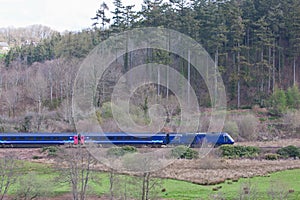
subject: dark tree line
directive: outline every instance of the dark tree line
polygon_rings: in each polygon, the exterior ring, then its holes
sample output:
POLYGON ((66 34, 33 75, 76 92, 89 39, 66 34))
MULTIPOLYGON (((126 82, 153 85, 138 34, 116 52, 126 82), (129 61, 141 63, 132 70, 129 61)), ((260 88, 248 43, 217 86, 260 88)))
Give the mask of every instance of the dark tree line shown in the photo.
MULTIPOLYGON (((14 60, 30 65, 36 62, 42 62, 60 57, 67 58, 84 58, 92 48, 111 35, 119 32, 137 27, 163 27, 173 29, 190 36, 200 43, 208 52, 215 61, 222 75, 227 91, 229 104, 238 107, 255 104, 263 105, 265 101, 274 90, 275 86, 285 89, 297 84, 299 77, 300 29, 300 2, 296 0, 288 0, 284 1, 276 0, 173 0, 166 2, 159 0, 144 0, 141 11, 134 11, 134 5, 123 5, 122 0, 114 0, 115 9, 109 10, 104 1, 96 11, 96 15, 92 18, 92 28, 76 33, 54 34, 49 38, 40 43, 27 45, 10 50, 5 58, 5 63, 8 68, 14 60), (113 14, 112 20, 108 18, 108 11, 113 14)), ((129 61, 134 59, 129 52, 124 57, 124 71, 128 70, 129 61)), ((152 50, 152 59, 157 60, 153 55, 162 55, 152 50)), ((187 66, 187 64, 177 59, 172 62, 182 63, 187 66)), ((165 60, 169 54, 164 54, 165 60)))

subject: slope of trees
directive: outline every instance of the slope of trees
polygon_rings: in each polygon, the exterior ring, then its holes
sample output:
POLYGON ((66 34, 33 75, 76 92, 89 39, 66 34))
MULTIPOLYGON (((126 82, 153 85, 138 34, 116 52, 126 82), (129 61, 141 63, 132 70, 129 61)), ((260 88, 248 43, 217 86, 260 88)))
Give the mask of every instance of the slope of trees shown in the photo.
MULTIPOLYGON (((141 11, 133 11, 134 5, 124 6, 122 0, 114 0, 115 9, 110 11, 106 4, 102 3, 93 19, 93 28, 76 33, 56 34, 38 44, 31 44, 13 49, 6 55, 5 62, 8 68, 13 61, 18 60, 28 65, 34 63, 61 57, 68 58, 72 57, 83 58, 97 44, 112 34, 135 27, 159 26, 174 29, 191 36, 204 46, 214 60, 223 74, 223 78, 226 84, 229 100, 232 105, 239 107, 255 103, 262 104, 266 98, 274 91, 276 85, 281 88, 287 88, 297 83, 299 78, 298 74, 298 61, 300 49, 300 3, 295 0, 291 0, 283 2, 278 0, 241 0, 212 1, 186 0, 171 0, 167 3, 160 0, 144 0, 141 11), (107 17, 108 11, 113 14, 112 20, 107 17)), ((128 54, 124 59, 124 65, 128 65, 128 54)))

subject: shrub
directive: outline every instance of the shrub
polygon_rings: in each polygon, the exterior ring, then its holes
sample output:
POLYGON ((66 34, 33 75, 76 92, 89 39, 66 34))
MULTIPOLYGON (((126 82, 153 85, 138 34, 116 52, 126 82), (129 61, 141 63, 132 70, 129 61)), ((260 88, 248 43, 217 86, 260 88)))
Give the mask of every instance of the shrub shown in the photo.
POLYGON ((115 156, 118 157, 123 156, 128 153, 133 153, 137 152, 137 149, 135 147, 131 146, 125 146, 121 147, 113 147, 109 149, 108 148, 107 155, 111 156, 115 156))
POLYGON ((104 119, 111 118, 113 117, 112 110, 111 106, 112 106, 111 102, 107 102, 103 103, 103 104, 101 108, 101 112, 102 116, 104 119))
POLYGON ((287 105, 288 107, 294 109, 298 109, 300 105, 300 93, 298 88, 295 84, 293 87, 287 89, 289 90, 286 91, 286 95, 287 105))
POLYGON ((99 124, 102 124, 103 119, 102 121, 101 111, 98 110, 95 112, 97 120, 99 124))
POLYGON ((195 159, 199 157, 199 153, 197 151, 190 148, 189 147, 183 155, 183 158, 186 159, 195 159))
POLYGON ((34 155, 32 158, 32 159, 37 160, 37 159, 41 159, 42 157, 34 155))
POLYGON ((240 116, 238 120, 237 118, 237 123, 239 130, 239 136, 240 136, 245 139, 250 140, 255 140, 257 137, 257 129, 259 122, 255 116, 251 114, 248 114, 244 116, 240 116))
POLYGON ((123 146, 122 149, 124 151, 127 153, 133 153, 137 152, 137 151, 136 147, 132 146, 123 146))
POLYGON ((265 159, 268 160, 278 160, 280 155, 279 154, 269 153, 267 154, 265 154, 265 159))
POLYGON ((281 89, 277 88, 276 87, 272 95, 269 100, 268 104, 269 106, 270 114, 271 114, 275 115, 280 116, 286 111, 287 107, 287 101, 285 92, 281 89))
POLYGON ((299 157, 300 157, 300 152, 299 148, 298 148, 294 146, 291 145, 286 147, 281 148, 276 152, 283 157, 287 158, 290 157, 294 158, 299 157))
POLYGON ((300 127, 300 110, 291 110, 293 111, 289 111, 284 115, 283 119, 285 123, 289 125, 289 127, 291 127, 294 131, 298 128, 300 127))
POLYGON ((109 149, 108 148, 107 155, 112 156, 120 157, 121 156, 125 155, 125 152, 121 149, 123 148, 118 147, 114 147, 109 149))
POLYGON ((226 121, 224 125, 223 131, 228 133, 234 138, 236 138, 237 137, 239 133, 239 129, 237 123, 234 121, 226 121))
POLYGON ((221 153, 223 157, 234 158, 247 157, 247 158, 251 157, 255 157, 259 154, 260 150, 258 147, 248 146, 238 146, 228 145, 224 145, 220 147, 221 153))
POLYGON ((48 156, 56 156, 57 152, 57 150, 58 150, 56 146, 46 146, 48 147, 43 147, 41 151, 42 152, 47 152, 48 154, 48 156))
POLYGON ((48 109, 50 110, 54 110, 58 108, 61 104, 61 100, 59 99, 52 99, 52 103, 51 100, 47 100, 43 101, 43 106, 50 108, 48 109))
POLYGON ((187 149, 188 147, 181 145, 180 146, 176 146, 176 147, 172 149, 171 153, 172 157, 178 158, 182 158, 182 157, 187 149))
POLYGON ((181 145, 179 146, 178 146, 172 149, 171 154, 171 156, 175 158, 186 159, 195 159, 199 157, 199 153, 196 151, 188 147, 181 145))

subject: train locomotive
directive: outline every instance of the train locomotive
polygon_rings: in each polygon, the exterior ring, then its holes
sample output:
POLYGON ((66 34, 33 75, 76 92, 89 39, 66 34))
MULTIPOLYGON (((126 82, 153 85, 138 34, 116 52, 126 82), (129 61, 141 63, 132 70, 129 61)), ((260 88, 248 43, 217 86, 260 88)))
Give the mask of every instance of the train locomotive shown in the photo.
POLYGON ((69 144, 71 145, 88 144, 92 143, 97 144, 132 145, 154 145, 158 146, 165 145, 190 145, 191 147, 200 146, 205 142, 219 146, 225 144, 233 144, 234 142, 233 138, 229 134, 224 132, 212 133, 159 133, 155 134, 149 133, 131 133, 117 132, 115 133, 83 133, 79 134, 75 133, 0 133, 0 145, 3 147, 16 147, 24 145, 30 146, 39 145, 62 145, 69 144))

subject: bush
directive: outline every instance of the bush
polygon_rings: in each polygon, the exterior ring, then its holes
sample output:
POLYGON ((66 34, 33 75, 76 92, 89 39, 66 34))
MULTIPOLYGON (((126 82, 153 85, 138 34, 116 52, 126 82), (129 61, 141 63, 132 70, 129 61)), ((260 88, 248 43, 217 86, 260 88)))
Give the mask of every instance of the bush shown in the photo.
POLYGON ((224 145, 220 147, 221 153, 223 157, 234 158, 236 158, 247 157, 247 158, 259 156, 258 155, 260 151, 261 150, 257 147, 249 146, 238 146, 228 145, 224 145))
POLYGON ((269 100, 268 104, 269 106, 270 114, 277 115, 275 116, 280 116, 286 111, 287 107, 287 101, 285 92, 281 89, 277 88, 276 87, 272 95, 269 100))
POLYGON ((47 152, 48 154, 48 156, 56 156, 57 152, 57 150, 58 150, 56 146, 46 146, 48 147, 43 147, 41 151, 42 152, 47 152))
POLYGON ((284 147, 278 150, 277 153, 278 154, 285 158, 289 158, 290 157, 295 158, 300 157, 300 152, 299 148, 296 147, 291 145, 290 146, 284 147))
POLYGON ((172 149, 171 154, 171 156, 177 158, 181 158, 184 154, 188 147, 181 145, 180 146, 176 146, 176 147, 172 149))
POLYGON ((112 106, 111 102, 106 102, 105 104, 104 102, 101 108, 101 114, 104 119, 111 118, 113 117, 112 110, 111 106, 112 106))
POLYGON ((44 107, 48 107, 50 111, 51 110, 54 110, 58 108, 58 106, 59 108, 61 104, 61 100, 59 99, 52 99, 52 103, 51 100, 47 100, 43 101, 43 105, 44 107))
POLYGON ((300 127, 300 110, 292 110, 290 111, 289 111, 284 115, 283 120, 285 123, 289 125, 289 127, 293 129, 294 132, 296 129, 300 127))
POLYGON ((199 157, 199 153, 197 151, 190 148, 189 147, 183 155, 183 158, 188 159, 197 159, 199 157))
POLYGON ((199 157, 199 153, 196 151, 188 147, 180 145, 180 146, 175 147, 171 152, 171 156, 175 158, 186 159, 195 159, 199 157))
POLYGON ((280 155, 279 154, 269 153, 267 154, 265 154, 265 159, 268 160, 278 160, 280 155))
POLYGON ((137 149, 135 147, 131 146, 125 146, 121 147, 115 147, 111 148, 107 151, 107 155, 112 156, 120 157, 123 156, 128 153, 133 153, 137 152, 137 149))
POLYGON ((237 138, 237 137, 239 133, 239 129, 237 123, 234 121, 226 121, 224 125, 223 131, 229 133, 233 138, 237 138))
POLYGON ((123 146, 122 149, 124 152, 129 153, 133 153, 137 152, 137 151, 136 147, 132 146, 123 146))
POLYGON ((34 155, 32 158, 32 159, 37 160, 37 159, 41 159, 42 157, 34 155))
POLYGON ((288 108, 294 109, 298 109, 300 105, 300 93, 298 88, 295 84, 293 87, 287 89, 289 90, 286 91, 286 95, 287 103, 288 108))
POLYGON ((257 128, 259 124, 259 122, 255 116, 251 114, 248 114, 244 116, 240 116, 238 120, 237 118, 237 123, 239 130, 239 136, 245 139, 250 140, 255 140, 257 137, 257 128))

